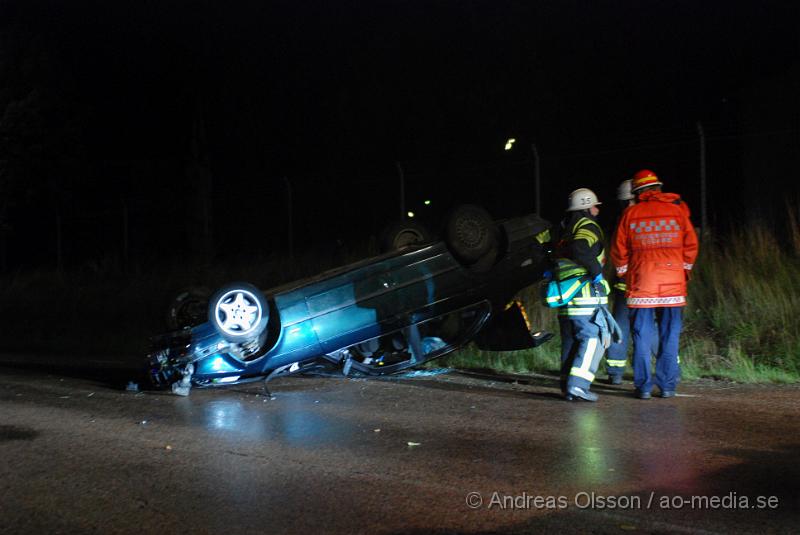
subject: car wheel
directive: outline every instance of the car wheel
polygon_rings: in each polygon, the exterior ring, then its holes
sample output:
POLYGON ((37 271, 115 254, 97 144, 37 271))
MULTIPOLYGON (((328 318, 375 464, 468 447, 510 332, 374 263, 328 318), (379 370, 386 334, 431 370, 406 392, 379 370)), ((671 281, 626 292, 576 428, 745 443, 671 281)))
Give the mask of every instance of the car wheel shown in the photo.
POLYGON ((208 310, 209 320, 220 335, 230 342, 245 342, 256 338, 264 332, 268 324, 269 318, 269 309, 267 301, 259 289, 248 283, 233 283, 222 288, 213 295, 210 301, 208 310))
POLYGON ((380 249, 382 253, 398 250, 409 246, 425 244, 432 240, 430 232, 421 224, 415 221, 408 220, 395 222, 385 229, 381 238, 380 249))
POLYGON ((445 240, 449 248, 456 258, 468 266, 476 266, 476 269, 485 270, 493 264, 498 251, 498 239, 496 226, 490 215, 483 208, 473 205, 462 205, 454 210, 450 215, 447 221, 445 231, 445 240))
POLYGON ((191 287, 179 292, 177 296, 172 299, 168 308, 166 321, 167 325, 170 330, 177 330, 198 325, 206 321, 206 315, 209 299, 211 292, 208 288, 202 287, 191 287))

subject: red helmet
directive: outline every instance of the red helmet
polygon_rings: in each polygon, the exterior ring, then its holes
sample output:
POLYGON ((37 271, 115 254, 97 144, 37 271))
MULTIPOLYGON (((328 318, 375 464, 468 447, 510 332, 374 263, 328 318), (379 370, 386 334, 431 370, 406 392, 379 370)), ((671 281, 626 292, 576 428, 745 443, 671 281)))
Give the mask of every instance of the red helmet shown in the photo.
POLYGON ((655 174, 655 173, 646 169, 644 169, 637 172, 632 179, 631 192, 634 193, 646 187, 657 185, 660 186, 662 183, 655 174))

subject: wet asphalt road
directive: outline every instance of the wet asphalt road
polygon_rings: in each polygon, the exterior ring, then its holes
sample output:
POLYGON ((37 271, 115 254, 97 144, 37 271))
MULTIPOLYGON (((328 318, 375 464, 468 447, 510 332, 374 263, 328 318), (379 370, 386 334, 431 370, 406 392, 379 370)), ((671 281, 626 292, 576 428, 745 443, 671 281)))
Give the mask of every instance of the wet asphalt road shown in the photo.
POLYGON ((435 376, 384 380, 333 378, 284 378, 273 383, 274 400, 266 400, 258 384, 194 391, 188 399, 157 392, 125 392, 125 370, 95 368, 55 370, 50 366, 0 365, 0 532, 17 533, 448 533, 740 533, 798 533, 799 527, 800 387, 744 386, 710 382, 684 386, 678 399, 639 401, 629 396, 630 383, 617 387, 596 385, 602 399, 596 404, 560 401, 557 382, 550 377, 504 378, 449 373, 435 376))

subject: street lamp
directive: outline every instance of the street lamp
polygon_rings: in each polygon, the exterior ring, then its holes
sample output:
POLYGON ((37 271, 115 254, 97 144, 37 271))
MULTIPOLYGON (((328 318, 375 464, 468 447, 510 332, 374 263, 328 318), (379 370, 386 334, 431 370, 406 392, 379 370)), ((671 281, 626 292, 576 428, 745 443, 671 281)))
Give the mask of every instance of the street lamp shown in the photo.
MULTIPOLYGON (((540 187, 540 167, 538 150, 535 143, 531 143, 532 161, 533 165, 534 183, 535 211, 536 215, 540 214, 541 207, 540 196, 541 192, 540 187)), ((505 151, 510 151, 513 147, 516 140, 515 138, 509 138, 506 142, 504 147, 505 151)))

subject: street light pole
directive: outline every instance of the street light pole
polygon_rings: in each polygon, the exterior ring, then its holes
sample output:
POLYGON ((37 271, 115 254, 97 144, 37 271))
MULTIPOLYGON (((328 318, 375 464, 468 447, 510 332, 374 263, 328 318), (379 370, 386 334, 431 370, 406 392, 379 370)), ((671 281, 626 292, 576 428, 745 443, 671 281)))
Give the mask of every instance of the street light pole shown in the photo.
POLYGON ((291 185, 287 176, 282 177, 286 187, 287 199, 286 201, 287 205, 287 216, 288 224, 287 235, 290 260, 294 258, 293 251, 293 233, 292 192, 291 185))
POLYGON ((405 203, 405 182, 404 171, 400 162, 397 160, 396 164, 400 181, 400 219, 404 220, 406 216, 405 203))
POLYGON ((533 157, 534 169, 535 203, 535 214, 539 216, 541 212, 540 177, 540 163, 538 150, 536 144, 532 142, 531 147, 533 157))
POLYGON ((61 276, 63 273, 63 249, 62 226, 62 220, 60 212, 57 209, 56 214, 56 267, 58 275, 61 276))
POLYGON ((707 182, 706 159, 706 143, 704 130, 702 124, 698 120, 697 126, 700 142, 700 176, 701 210, 701 232, 704 236, 708 232, 707 209, 707 182))
POLYGON ((124 197, 122 200, 122 220, 123 225, 122 246, 123 270, 126 274, 128 272, 129 258, 129 214, 128 205, 124 197))

